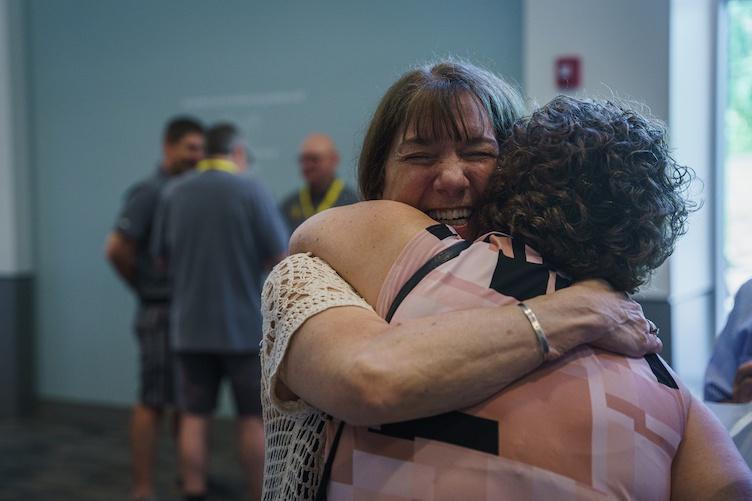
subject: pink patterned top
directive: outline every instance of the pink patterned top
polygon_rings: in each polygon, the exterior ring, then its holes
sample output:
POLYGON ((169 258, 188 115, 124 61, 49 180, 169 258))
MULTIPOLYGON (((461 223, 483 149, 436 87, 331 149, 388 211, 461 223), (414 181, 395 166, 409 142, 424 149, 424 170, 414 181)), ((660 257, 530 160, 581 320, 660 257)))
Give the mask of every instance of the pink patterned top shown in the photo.
MULTIPOLYGON (((543 367, 475 407, 438 416, 371 428, 345 426, 334 458, 328 490, 329 500, 405 500, 640 499, 662 500, 670 498, 671 465, 684 432, 691 396, 657 355, 635 360, 584 346, 543 367)), ((482 236, 458 256, 430 271, 401 302, 392 321, 400 321, 442 312, 485 306, 510 304, 567 286, 569 281, 551 271, 536 252, 502 234, 492 233, 482 236)), ((453 230, 438 224, 419 234, 407 245, 391 269, 380 292, 376 310, 384 317, 402 287, 428 259, 461 240, 453 230)), ((329 426, 331 445, 336 423, 329 426)))

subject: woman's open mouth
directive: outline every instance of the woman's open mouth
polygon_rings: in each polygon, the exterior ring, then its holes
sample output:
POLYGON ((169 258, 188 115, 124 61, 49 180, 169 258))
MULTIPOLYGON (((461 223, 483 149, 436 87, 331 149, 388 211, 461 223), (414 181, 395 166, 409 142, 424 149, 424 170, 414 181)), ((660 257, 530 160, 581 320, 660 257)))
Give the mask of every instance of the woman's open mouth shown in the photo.
POLYGON ((471 209, 466 207, 460 207, 462 208, 440 209, 433 209, 426 211, 429 216, 442 224, 446 224, 452 226, 465 226, 468 224, 471 213, 471 209))

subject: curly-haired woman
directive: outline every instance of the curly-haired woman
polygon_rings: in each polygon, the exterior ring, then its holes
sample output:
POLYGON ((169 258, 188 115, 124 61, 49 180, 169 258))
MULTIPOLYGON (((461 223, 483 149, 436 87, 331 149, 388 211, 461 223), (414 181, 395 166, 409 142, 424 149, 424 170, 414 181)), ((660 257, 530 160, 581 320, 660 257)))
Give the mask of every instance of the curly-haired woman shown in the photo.
MULTIPOLYGON (((551 350, 540 322, 523 301, 568 286, 572 281, 601 277, 619 290, 632 292, 670 255, 676 238, 683 233, 689 207, 681 195, 689 176, 669 155, 662 126, 618 105, 559 97, 516 125, 499 153, 499 167, 489 179, 487 194, 472 223, 483 235, 471 243, 414 208, 393 202, 369 202, 324 213, 306 224, 293 238, 293 249, 309 251, 324 259, 391 323, 409 322, 420 317, 489 305, 518 304, 532 326, 545 366, 492 397, 465 410, 445 413, 441 402, 432 402, 436 416, 372 427, 333 424, 327 483, 329 499, 376 499, 383 495, 414 499, 546 499, 561 495, 579 499, 623 498, 642 499, 746 499, 752 494, 750 475, 724 430, 656 355, 634 360, 583 345, 564 356, 551 350)), ((297 394, 316 382, 301 379, 317 361, 305 361, 299 348, 282 369, 285 386, 297 394)), ((370 366, 375 386, 394 365, 414 363, 411 359, 383 360, 373 357, 370 366)), ((431 145, 423 144, 408 154, 418 165, 433 154, 431 145)), ((444 133, 454 140, 469 132, 461 127, 444 133)), ((329 403, 324 399, 309 402, 325 410, 329 403)), ((468 389, 456 385, 446 391, 462 393, 468 389)), ((428 325, 424 335, 430 340, 432 332, 428 325)))

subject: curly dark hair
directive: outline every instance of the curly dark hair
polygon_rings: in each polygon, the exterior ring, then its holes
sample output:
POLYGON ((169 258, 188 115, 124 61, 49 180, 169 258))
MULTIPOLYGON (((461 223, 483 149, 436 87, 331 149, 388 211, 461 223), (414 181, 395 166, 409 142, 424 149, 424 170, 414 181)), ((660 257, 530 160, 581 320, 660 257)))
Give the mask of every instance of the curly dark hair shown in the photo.
POLYGON ((558 96, 549 103, 515 124, 511 135, 502 146, 498 168, 491 177, 485 197, 476 214, 475 224, 477 229, 504 231, 539 251, 552 267, 573 279, 600 278, 607 280, 615 289, 633 293, 672 254, 676 238, 685 233, 688 215, 696 206, 684 196, 694 173, 688 168, 677 164, 670 154, 663 124, 614 102, 601 102, 558 96))

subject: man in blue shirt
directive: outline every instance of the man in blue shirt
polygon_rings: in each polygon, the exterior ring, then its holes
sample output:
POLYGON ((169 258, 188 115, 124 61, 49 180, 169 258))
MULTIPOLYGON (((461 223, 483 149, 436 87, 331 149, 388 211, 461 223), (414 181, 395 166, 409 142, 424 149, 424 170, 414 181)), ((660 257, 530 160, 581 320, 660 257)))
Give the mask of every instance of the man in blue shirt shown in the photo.
POLYGON ((183 486, 186 499, 203 499, 206 494, 208 421, 216 406, 218 391, 222 379, 227 378, 231 382, 238 418, 239 444, 241 460, 248 479, 252 498, 260 499, 263 462, 263 425, 261 420, 259 348, 262 324, 260 309, 262 281, 265 272, 285 256, 288 238, 287 230, 272 197, 259 180, 243 174, 247 167, 246 148, 236 128, 229 124, 219 124, 207 131, 207 159, 199 163, 195 171, 172 183, 166 189, 158 210, 152 244, 153 254, 165 262, 172 281, 173 291, 170 318, 170 333, 176 355, 178 405, 182 413, 178 443, 183 486))
POLYGON ((705 379, 704 396, 705 401, 742 403, 752 401, 752 279, 741 286, 736 295, 733 309, 728 318, 726 325, 716 341, 713 354, 708 366, 705 379))
POLYGON ((193 168, 203 156, 204 134, 202 125, 192 118, 179 117, 170 121, 165 128, 163 142, 163 160, 152 175, 132 186, 126 193, 124 204, 106 244, 106 255, 118 274, 137 296, 139 303, 134 324, 139 347, 140 363, 140 398, 133 410, 130 429, 133 470, 133 499, 150 499, 154 496, 153 469, 155 449, 159 428, 165 408, 173 405, 174 376, 168 334, 168 321, 170 290, 165 275, 155 268, 148 248, 155 214, 162 191, 169 180, 193 168))

